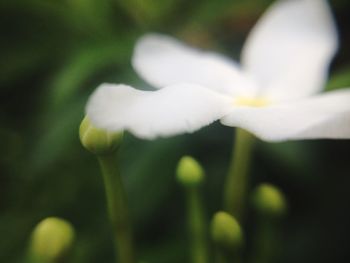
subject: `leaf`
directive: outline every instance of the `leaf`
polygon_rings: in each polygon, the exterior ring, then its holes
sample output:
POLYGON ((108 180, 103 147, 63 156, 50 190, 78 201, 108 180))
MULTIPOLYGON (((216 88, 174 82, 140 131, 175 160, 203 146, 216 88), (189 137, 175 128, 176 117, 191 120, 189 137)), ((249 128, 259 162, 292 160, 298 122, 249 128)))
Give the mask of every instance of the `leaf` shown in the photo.
POLYGON ((333 74, 330 78, 328 83, 326 87, 326 90, 329 91, 341 88, 350 87, 350 66, 348 66, 344 68, 333 74))
POLYGON ((117 67, 123 65, 128 64, 128 60, 130 56, 132 43, 130 38, 124 38, 122 39, 115 39, 114 41, 108 42, 97 43, 80 50, 68 61, 51 81, 51 85, 49 88, 49 103, 53 108, 57 108, 61 106, 69 99, 76 95, 84 87, 83 85, 89 81, 95 74, 108 67, 115 67, 115 74, 117 74, 117 67))

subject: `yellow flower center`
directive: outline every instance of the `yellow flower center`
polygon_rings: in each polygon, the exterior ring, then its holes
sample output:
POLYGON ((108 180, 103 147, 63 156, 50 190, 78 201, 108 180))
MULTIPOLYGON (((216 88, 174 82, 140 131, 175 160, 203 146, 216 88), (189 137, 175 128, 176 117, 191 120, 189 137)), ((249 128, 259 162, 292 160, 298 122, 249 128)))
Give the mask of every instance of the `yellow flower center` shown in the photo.
POLYGON ((259 98, 243 97, 239 97, 234 100, 234 104, 238 106, 258 107, 262 107, 266 106, 270 104, 270 102, 268 99, 264 98, 259 98))

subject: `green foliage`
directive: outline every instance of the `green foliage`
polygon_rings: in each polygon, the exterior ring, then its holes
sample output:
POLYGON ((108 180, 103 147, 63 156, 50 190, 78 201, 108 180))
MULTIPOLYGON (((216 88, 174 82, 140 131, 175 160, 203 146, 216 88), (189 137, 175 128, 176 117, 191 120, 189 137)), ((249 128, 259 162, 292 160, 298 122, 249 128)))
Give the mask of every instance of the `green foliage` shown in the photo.
POLYGON ((348 66, 344 68, 343 68, 339 71, 336 72, 332 75, 326 88, 328 90, 333 90, 348 87, 350 87, 350 67, 348 66))

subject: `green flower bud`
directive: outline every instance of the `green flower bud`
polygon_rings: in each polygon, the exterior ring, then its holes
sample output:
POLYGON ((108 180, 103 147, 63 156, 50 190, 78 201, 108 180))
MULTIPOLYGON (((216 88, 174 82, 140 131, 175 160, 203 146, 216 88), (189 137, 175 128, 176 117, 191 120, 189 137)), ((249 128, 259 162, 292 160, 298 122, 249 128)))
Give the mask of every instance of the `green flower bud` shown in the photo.
POLYGON ((61 259, 66 256, 73 244, 75 237, 75 232, 73 226, 68 222, 62 219, 53 217, 50 217, 43 220, 37 225, 33 231, 32 236, 30 250, 30 254, 35 262, 44 262, 46 263, 57 262, 61 259))
POLYGON ((120 146, 123 136, 123 132, 117 132, 113 133, 94 127, 86 116, 81 123, 79 130, 79 135, 82 145, 88 150, 93 153, 98 155, 110 153, 114 151, 120 146))
POLYGON ((240 226, 237 220, 232 216, 226 212, 220 211, 215 214, 212 220, 211 225, 211 235, 212 239, 217 246, 225 251, 229 253, 233 253, 243 246, 243 234, 240 226))
POLYGON ((270 184, 264 183, 257 187, 254 192, 253 197, 253 202, 256 209, 259 213, 269 216, 276 217, 282 216, 286 213, 287 207, 286 201, 284 196, 282 192, 276 187, 270 184))
POLYGON ((177 167, 177 178, 180 183, 186 186, 194 186, 198 185, 203 181, 204 175, 204 171, 200 164, 194 159, 189 156, 185 156, 180 159, 180 160, 177 167))

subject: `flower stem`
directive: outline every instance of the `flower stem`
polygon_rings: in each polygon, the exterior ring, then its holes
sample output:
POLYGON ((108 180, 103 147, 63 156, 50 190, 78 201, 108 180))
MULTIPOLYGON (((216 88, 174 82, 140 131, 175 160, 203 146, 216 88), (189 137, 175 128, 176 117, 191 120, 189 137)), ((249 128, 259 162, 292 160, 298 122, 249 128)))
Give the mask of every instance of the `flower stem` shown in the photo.
POLYGON ((236 130, 234 148, 228 173, 225 186, 224 199, 224 207, 227 212, 233 215, 240 221, 241 221, 244 213, 244 209, 246 201, 246 190, 248 182, 248 175, 254 141, 254 136, 243 129, 237 128, 236 130))
POLYGON ((215 258, 215 263, 228 263, 228 261, 227 261, 225 256, 219 248, 217 248, 215 258))
POLYGON ((199 190, 197 186, 193 187, 189 187, 187 190, 187 207, 188 221, 189 233, 191 245, 191 251, 192 263, 208 263, 208 254, 207 235, 206 231, 207 227, 206 225, 202 202, 201 201, 199 190))
MULTIPOLYGON (((242 262, 242 258, 241 251, 236 251, 229 253, 226 252, 221 249, 218 248, 216 252, 216 259, 215 263, 240 263, 242 262)), ((258 262, 252 262, 255 263, 260 263, 258 262)))
POLYGON ((103 176, 109 215, 113 230, 113 234, 115 243, 115 249, 118 256, 118 263, 135 263, 132 236, 132 232, 129 217, 126 194, 122 182, 118 168, 115 166, 116 162, 115 154, 117 151, 111 154, 99 155, 98 159, 103 176))
POLYGON ((276 258, 278 258, 280 250, 279 243, 280 245, 280 238, 279 234, 280 228, 280 222, 273 220, 272 221, 266 218, 262 218, 258 218, 257 230, 255 234, 254 242, 253 247, 252 258, 251 263, 266 263, 275 262, 276 258))

